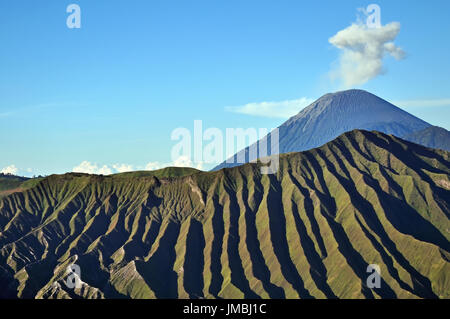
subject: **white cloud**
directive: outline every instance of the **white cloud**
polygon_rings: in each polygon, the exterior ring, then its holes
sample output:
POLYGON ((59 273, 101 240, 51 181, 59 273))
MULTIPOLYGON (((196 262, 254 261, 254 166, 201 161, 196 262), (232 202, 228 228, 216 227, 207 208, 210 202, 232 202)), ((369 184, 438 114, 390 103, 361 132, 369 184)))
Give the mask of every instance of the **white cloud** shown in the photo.
POLYGON ((17 174, 19 170, 13 163, 12 165, 5 167, 0 171, 0 173, 7 174, 17 175, 17 174))
POLYGON ((74 167, 72 171, 74 172, 92 174, 96 174, 109 175, 113 173, 112 169, 105 165, 101 167, 96 164, 91 163, 88 161, 83 161, 82 163, 75 167, 74 167))
POLYGON ((274 118, 288 118, 298 113, 305 107, 312 103, 315 100, 305 97, 293 100, 289 100, 274 102, 262 102, 250 103, 240 106, 229 106, 225 108, 228 111, 250 115, 274 118))
POLYGON ((162 163, 158 162, 150 162, 145 166, 145 170, 150 170, 148 171, 157 170, 161 168, 162 168, 162 163))
POLYGON ((345 88, 361 85, 381 74, 385 71, 383 68, 383 59, 386 55, 390 55, 399 61, 405 57, 405 52, 393 43, 400 30, 400 23, 394 22, 375 28, 369 28, 366 24, 360 23, 355 23, 339 32, 329 39, 330 43, 342 51, 339 59, 337 68, 330 72, 331 78, 340 80, 345 88))
POLYGON ((173 160, 173 165, 177 167, 191 167, 193 166, 193 162, 191 160, 188 156, 181 156, 174 161, 173 160))
POLYGON ((397 106, 405 108, 412 107, 435 107, 450 106, 450 98, 445 98, 441 99, 427 99, 419 100, 421 99, 415 100, 403 100, 393 101, 392 103, 397 106))
POLYGON ((150 162, 145 166, 145 170, 156 170, 167 167, 194 167, 200 170, 204 169, 203 168, 203 164, 202 162, 198 163, 194 163, 188 156, 181 156, 172 162, 168 163, 154 162, 150 162))
POLYGON ((179 167, 194 167, 201 170, 203 166, 203 163, 201 162, 197 163, 197 165, 196 166, 188 156, 181 156, 174 161, 172 166, 179 167))
POLYGON ((125 164, 114 164, 112 167, 118 172, 120 173, 133 171, 133 165, 125 164))
MULTIPOLYGON (((134 171, 136 170, 133 165, 127 164, 114 164, 110 166, 106 165, 101 166, 96 163, 92 163, 88 161, 83 161, 82 163, 72 169, 73 172, 81 173, 94 174, 108 175, 116 173, 120 173, 134 171)), ((195 167, 200 170, 203 168, 203 163, 197 163, 197 165, 191 161, 189 157, 185 156, 181 156, 174 161, 169 163, 155 162, 150 162, 143 168, 146 170, 155 170, 167 167, 195 167)), ((137 167, 137 169, 142 169, 142 167, 137 167)))

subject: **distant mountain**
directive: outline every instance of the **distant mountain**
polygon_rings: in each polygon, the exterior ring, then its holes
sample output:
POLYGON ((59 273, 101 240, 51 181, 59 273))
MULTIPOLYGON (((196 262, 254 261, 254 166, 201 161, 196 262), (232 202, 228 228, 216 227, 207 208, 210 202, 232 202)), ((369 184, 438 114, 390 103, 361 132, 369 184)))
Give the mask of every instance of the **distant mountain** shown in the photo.
POLYGON ((44 177, 40 176, 32 178, 25 177, 8 174, 0 174, 0 198, 17 192, 21 192, 30 188, 34 186, 41 181, 44 177))
POLYGON ((8 189, 19 186, 22 182, 26 181, 29 178, 14 175, 10 174, 6 174, 0 173, 0 191, 8 189))
MULTIPOLYGON (((298 152, 318 147, 334 139, 345 132, 355 129, 374 130, 400 137, 422 130, 432 125, 412 115, 390 103, 368 92, 361 90, 348 90, 322 96, 295 116, 291 118, 279 127, 279 153, 298 152)), ((240 165, 237 160, 237 154, 233 158, 233 164, 223 163, 217 166, 213 170, 240 165)), ((249 162, 249 147, 237 153, 245 154, 245 162, 249 162)), ((271 141, 270 133, 266 140, 271 141)))
POLYGON ((445 150, 450 151, 450 132, 443 128, 435 126, 431 126, 422 130, 405 135, 403 138, 409 141, 419 144, 424 145, 428 147, 441 149, 445 150))
POLYGON ((21 184, 29 179, 25 177, 16 176, 10 174, 6 174, 0 173, 0 197, 10 193, 16 189, 20 189, 21 184))
POLYGON ((51 175, 31 187, 0 199, 0 297, 7 298, 308 298, 450 298, 450 152, 426 148, 389 135, 376 132, 351 131, 319 148, 304 152, 281 155, 278 174, 260 175, 260 162, 209 173, 173 168, 156 173, 132 173, 104 176, 81 174, 51 175), (381 273, 381 288, 369 289, 366 283, 368 264, 379 264, 381 273), (73 289, 67 286, 67 267, 74 264, 80 267, 80 287, 73 289))

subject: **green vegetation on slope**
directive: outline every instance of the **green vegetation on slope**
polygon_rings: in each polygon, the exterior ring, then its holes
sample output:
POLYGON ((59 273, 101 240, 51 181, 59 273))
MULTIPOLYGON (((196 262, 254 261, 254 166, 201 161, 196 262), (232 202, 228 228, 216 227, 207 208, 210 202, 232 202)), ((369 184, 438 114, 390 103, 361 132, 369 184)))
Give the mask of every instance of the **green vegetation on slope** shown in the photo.
POLYGON ((20 187, 20 186, 23 182, 27 180, 27 178, 13 175, 4 174, 0 173, 0 192, 20 187))
POLYGON ((450 153, 426 148, 378 132, 352 131, 321 147, 307 152, 286 154, 280 157, 280 169, 276 175, 260 175, 260 164, 250 164, 214 172, 198 172, 161 174, 129 173, 107 176, 72 174, 49 176, 30 189, 0 199, 0 284, 6 288, 0 291, 0 296, 26 298, 334 298, 449 298, 450 284, 450 153), (81 267, 82 289, 69 289, 64 282, 67 266, 75 263, 81 267), (382 282, 381 289, 369 289, 366 285, 368 264, 380 264, 382 282))
POLYGON ((33 187, 39 183, 43 178, 39 177, 35 178, 30 178, 12 175, 4 174, 0 174, 0 198, 11 194, 17 192, 23 191, 33 187))
POLYGON ((129 177, 139 177, 154 176, 159 178, 182 177, 192 175, 201 171, 193 168, 187 167, 168 167, 162 169, 151 171, 135 171, 116 174, 112 176, 129 177))

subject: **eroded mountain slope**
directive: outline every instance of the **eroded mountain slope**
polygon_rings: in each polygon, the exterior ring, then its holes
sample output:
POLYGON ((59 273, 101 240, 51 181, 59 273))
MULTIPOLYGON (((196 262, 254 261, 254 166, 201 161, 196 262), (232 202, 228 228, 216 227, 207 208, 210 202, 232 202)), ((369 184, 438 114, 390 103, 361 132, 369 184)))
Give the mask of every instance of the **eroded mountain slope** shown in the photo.
POLYGON ((0 280, 2 297, 42 298, 218 298, 423 298, 450 298, 450 221, 450 153, 426 148, 378 132, 352 131, 321 147, 307 152, 281 155, 278 175, 260 175, 259 164, 250 164, 214 172, 201 172, 179 177, 160 177, 144 174, 101 176, 78 174, 55 175, 46 178, 30 189, 0 198, 0 280), (70 289, 65 284, 67 266, 77 264, 81 269, 82 288, 70 289), (366 285, 368 264, 380 264, 382 280, 381 288, 369 289, 366 285))

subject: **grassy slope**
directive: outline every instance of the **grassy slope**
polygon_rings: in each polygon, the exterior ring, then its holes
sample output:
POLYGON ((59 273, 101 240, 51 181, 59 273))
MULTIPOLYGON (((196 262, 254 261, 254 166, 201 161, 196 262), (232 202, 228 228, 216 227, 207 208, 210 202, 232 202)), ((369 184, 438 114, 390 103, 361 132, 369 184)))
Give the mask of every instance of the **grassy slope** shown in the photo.
POLYGON ((6 175, 0 174, 0 198, 11 194, 16 192, 20 192, 28 189, 33 187, 39 183, 43 178, 29 178, 18 176, 10 175, 6 175))
POLYGON ((17 176, 0 174, 0 192, 20 187, 20 186, 23 182, 27 180, 27 178, 17 176))
POLYGON ((352 131, 319 148, 306 152, 281 155, 278 175, 260 175, 259 164, 250 164, 214 172, 202 172, 174 169, 156 174, 138 172, 106 176, 91 176, 83 174, 54 175, 46 178, 30 189, 0 199, 0 284, 7 289, 0 292, 3 296, 68 298, 80 296, 88 298, 119 297, 146 298, 195 298, 199 297, 250 298, 385 298, 450 297, 450 232, 450 153, 426 148, 380 133, 352 131), (70 290, 63 283, 65 267, 74 262, 82 268, 83 289, 70 290), (371 290, 365 286, 367 264, 381 265, 382 288, 371 290))
POLYGON ((112 175, 118 177, 139 177, 154 176, 158 178, 182 177, 191 175, 200 172, 199 170, 193 168, 187 167, 168 167, 162 169, 151 171, 138 171, 128 172, 112 175))
MULTIPOLYGON (((138 171, 128 172, 111 175, 109 176, 116 178, 126 178, 145 177, 154 176, 158 178, 170 178, 181 177, 191 175, 200 172, 199 170, 193 168, 185 167, 169 167, 161 169, 152 171, 138 171)), ((29 178, 18 176, 10 175, 6 175, 0 174, 0 197, 8 195, 15 192, 19 192, 33 187, 37 185, 43 178, 29 178)), ((77 176, 82 176, 87 174, 77 173, 68 173, 77 176)))

